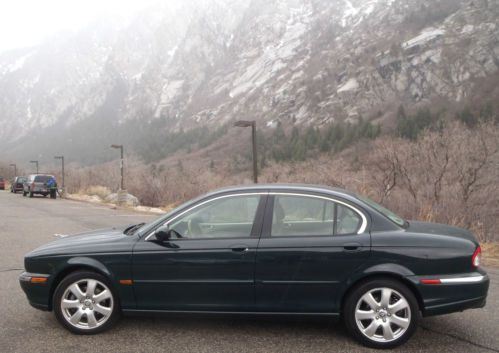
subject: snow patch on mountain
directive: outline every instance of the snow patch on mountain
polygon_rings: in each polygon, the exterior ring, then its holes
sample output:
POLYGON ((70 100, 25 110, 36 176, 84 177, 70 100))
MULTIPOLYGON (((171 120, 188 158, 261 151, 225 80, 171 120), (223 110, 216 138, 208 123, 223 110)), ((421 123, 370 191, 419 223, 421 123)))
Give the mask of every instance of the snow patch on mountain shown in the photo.
POLYGON ((407 50, 408 49, 412 48, 419 45, 422 45, 432 40, 440 37, 444 35, 446 31, 440 28, 425 28, 421 33, 421 34, 407 41, 402 44, 402 48, 407 50))

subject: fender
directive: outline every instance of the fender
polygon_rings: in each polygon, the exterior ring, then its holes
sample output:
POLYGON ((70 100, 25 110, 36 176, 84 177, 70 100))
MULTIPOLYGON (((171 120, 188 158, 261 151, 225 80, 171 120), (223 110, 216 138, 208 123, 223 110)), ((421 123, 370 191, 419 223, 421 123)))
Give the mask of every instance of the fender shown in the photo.
MULTIPOLYGON (((404 278, 415 275, 412 271, 405 267, 399 264, 393 263, 383 263, 369 266, 364 269, 358 269, 355 274, 355 275, 347 279, 344 283, 343 289, 337 297, 336 303, 336 307, 341 310, 343 301, 345 294, 349 292, 352 287, 357 283, 364 279, 372 276, 381 275, 386 275, 394 277, 404 278)), ((408 281, 403 281, 406 283, 408 281)))
POLYGON ((99 261, 93 258, 87 257, 74 257, 72 258, 68 259, 66 268, 70 266, 84 266, 93 268, 104 274, 109 277, 112 278, 112 274, 111 273, 104 264, 103 264, 99 261))
POLYGON ((409 276, 413 276, 415 275, 412 271, 405 267, 401 265, 394 263, 386 263, 384 264, 378 264, 365 269, 362 273, 364 276, 373 274, 382 273, 386 273, 393 274, 404 277, 409 276))
POLYGON ((399 264, 393 263, 383 263, 369 266, 364 269, 358 269, 353 277, 350 277, 345 283, 345 287, 349 288, 355 283, 367 277, 375 275, 390 275, 403 278, 416 275, 412 271, 405 267, 399 264))
POLYGON ((53 277, 50 281, 49 304, 49 310, 52 310, 52 300, 53 294, 57 286, 60 282, 68 273, 72 272, 74 268, 83 267, 93 269, 102 274, 106 276, 114 283, 112 274, 106 266, 99 261, 89 257, 79 256, 71 258, 65 262, 52 271, 53 277))

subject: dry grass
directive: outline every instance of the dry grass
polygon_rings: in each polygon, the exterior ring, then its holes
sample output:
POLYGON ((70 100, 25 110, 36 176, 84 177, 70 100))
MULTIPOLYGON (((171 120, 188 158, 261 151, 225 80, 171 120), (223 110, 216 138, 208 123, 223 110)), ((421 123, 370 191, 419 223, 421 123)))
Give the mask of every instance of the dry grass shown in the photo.
POLYGON ((111 190, 108 188, 104 186, 96 185, 98 186, 89 186, 80 191, 79 194, 83 194, 91 196, 98 196, 101 200, 105 200, 107 196, 111 195, 111 190))
POLYGON ((487 243, 482 243, 481 246, 483 257, 483 261, 484 265, 489 266, 499 267, 499 242, 485 242, 487 243))

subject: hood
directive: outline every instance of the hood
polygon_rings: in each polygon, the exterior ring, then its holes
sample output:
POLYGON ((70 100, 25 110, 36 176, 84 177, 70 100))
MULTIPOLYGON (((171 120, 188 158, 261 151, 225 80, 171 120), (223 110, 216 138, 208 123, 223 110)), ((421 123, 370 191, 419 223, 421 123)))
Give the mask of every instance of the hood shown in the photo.
POLYGON ((87 253, 114 252, 128 250, 126 244, 132 244, 135 237, 126 235, 122 232, 129 226, 122 226, 89 231, 67 236, 63 235, 58 239, 40 247, 27 254, 26 257, 43 256, 48 256, 64 254, 87 253))
POLYGON ((453 226, 446 225, 444 224, 415 221, 408 221, 409 225, 406 229, 408 232, 426 234, 433 234, 454 237, 469 240, 473 242, 478 245, 478 242, 475 236, 469 231, 465 229, 453 226))

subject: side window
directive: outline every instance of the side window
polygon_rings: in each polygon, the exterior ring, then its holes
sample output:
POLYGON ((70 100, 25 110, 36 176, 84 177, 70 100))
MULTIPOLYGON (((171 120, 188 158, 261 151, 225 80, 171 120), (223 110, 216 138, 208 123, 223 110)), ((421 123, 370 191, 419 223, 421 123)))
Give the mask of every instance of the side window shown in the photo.
POLYGON ((334 223, 334 202, 317 198, 301 196, 294 196, 276 195, 274 199, 274 206, 271 232, 271 236, 310 236, 333 235, 334 223))
POLYGON ((274 205, 271 232, 271 236, 326 236, 356 234, 362 224, 362 219, 355 211, 348 207, 333 201, 318 198, 302 196, 275 195, 274 200, 274 205))
POLYGON ((209 202, 190 211, 180 217, 170 224, 170 228, 177 233, 179 238, 195 239, 204 238, 241 238, 250 237, 256 213, 260 198, 258 195, 249 195, 247 196, 238 196, 223 198, 209 202))
POLYGON ((342 235, 353 234, 357 233, 362 224, 362 220, 360 216, 354 211, 352 209, 341 204, 337 204, 337 216, 336 235, 342 235))

